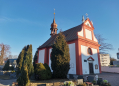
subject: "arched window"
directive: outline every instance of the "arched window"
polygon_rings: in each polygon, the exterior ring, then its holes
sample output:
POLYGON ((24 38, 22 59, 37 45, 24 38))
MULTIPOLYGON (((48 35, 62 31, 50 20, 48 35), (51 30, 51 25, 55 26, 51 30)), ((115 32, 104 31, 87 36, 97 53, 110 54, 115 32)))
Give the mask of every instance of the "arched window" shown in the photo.
POLYGON ((92 51, 91 48, 88 48, 88 54, 92 55, 92 51))

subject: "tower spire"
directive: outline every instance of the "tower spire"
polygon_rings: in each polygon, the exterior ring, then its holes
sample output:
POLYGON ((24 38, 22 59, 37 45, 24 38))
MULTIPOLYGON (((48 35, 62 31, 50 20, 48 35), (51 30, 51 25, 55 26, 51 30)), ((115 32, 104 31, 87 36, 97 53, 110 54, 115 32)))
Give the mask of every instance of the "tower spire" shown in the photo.
POLYGON ((50 31, 51 29, 51 35, 50 33, 51 37, 56 34, 57 34, 57 29, 58 31, 57 26, 57 25, 55 21, 55 8, 54 11, 54 16, 53 23, 51 25, 50 31))

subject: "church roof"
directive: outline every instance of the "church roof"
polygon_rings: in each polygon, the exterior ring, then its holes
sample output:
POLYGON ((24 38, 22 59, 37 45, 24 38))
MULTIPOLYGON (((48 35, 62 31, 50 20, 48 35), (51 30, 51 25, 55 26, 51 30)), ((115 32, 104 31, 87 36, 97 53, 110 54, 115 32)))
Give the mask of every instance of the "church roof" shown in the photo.
MULTIPOLYGON (((81 25, 79 25, 75 27, 69 29, 65 31, 63 31, 64 36, 65 35, 67 43, 69 41, 71 41, 77 39, 78 39, 78 37, 77 32, 81 31, 82 27, 82 23, 81 25)), ((49 38, 44 44, 39 47, 39 49, 52 46, 53 42, 54 44, 55 39, 58 34, 54 35, 54 36, 49 38)))

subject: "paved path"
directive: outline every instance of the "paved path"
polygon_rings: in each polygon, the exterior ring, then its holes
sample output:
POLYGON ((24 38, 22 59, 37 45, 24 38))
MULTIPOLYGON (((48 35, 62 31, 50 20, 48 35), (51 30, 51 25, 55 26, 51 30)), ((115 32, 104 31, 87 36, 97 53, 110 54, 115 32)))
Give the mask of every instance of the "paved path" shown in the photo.
MULTIPOLYGON (((112 85, 110 86, 119 86, 119 73, 108 73, 102 72, 101 74, 97 74, 99 78, 103 78, 104 81, 105 79, 109 81, 108 82, 112 85)), ((96 76, 94 75, 88 75, 89 76, 96 76)), ((86 75, 86 76, 87 76, 87 75, 86 75)))
POLYGON ((0 79, 0 86, 11 86, 12 84, 12 82, 16 82, 16 79, 14 79, 4 80, 0 79))
POLYGON ((102 78, 108 80, 109 83, 110 81, 111 86, 119 86, 119 73, 101 73, 103 74, 99 74, 99 78, 102 78))

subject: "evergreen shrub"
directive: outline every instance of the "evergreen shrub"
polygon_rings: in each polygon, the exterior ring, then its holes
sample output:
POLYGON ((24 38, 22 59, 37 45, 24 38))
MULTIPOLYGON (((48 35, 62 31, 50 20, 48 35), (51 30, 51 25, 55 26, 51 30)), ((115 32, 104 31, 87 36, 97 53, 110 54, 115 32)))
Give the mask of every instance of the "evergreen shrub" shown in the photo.
POLYGON ((13 71, 14 70, 14 66, 12 66, 8 68, 10 69, 8 70, 12 70, 13 71))
POLYGON ((28 74, 28 70, 26 65, 24 64, 22 69, 21 74, 17 80, 18 84, 18 86, 27 86, 30 82, 28 74))
POLYGON ((9 69, 9 63, 10 63, 8 59, 5 65, 2 70, 4 71, 4 70, 8 71, 9 69))
POLYGON ((37 62, 35 71, 36 79, 44 80, 47 79, 50 79, 52 74, 51 75, 51 71, 47 64, 39 63, 38 64, 37 62))
POLYGON ((70 60, 69 47, 65 39, 65 36, 60 32, 56 38, 54 44, 52 45, 51 60, 51 65, 53 72, 53 77, 56 78, 66 78, 69 70, 70 68, 70 60))
POLYGON ((45 63, 44 65, 46 69, 46 74, 47 72, 46 76, 47 74, 47 79, 48 79, 52 78, 52 74, 49 66, 45 63))

